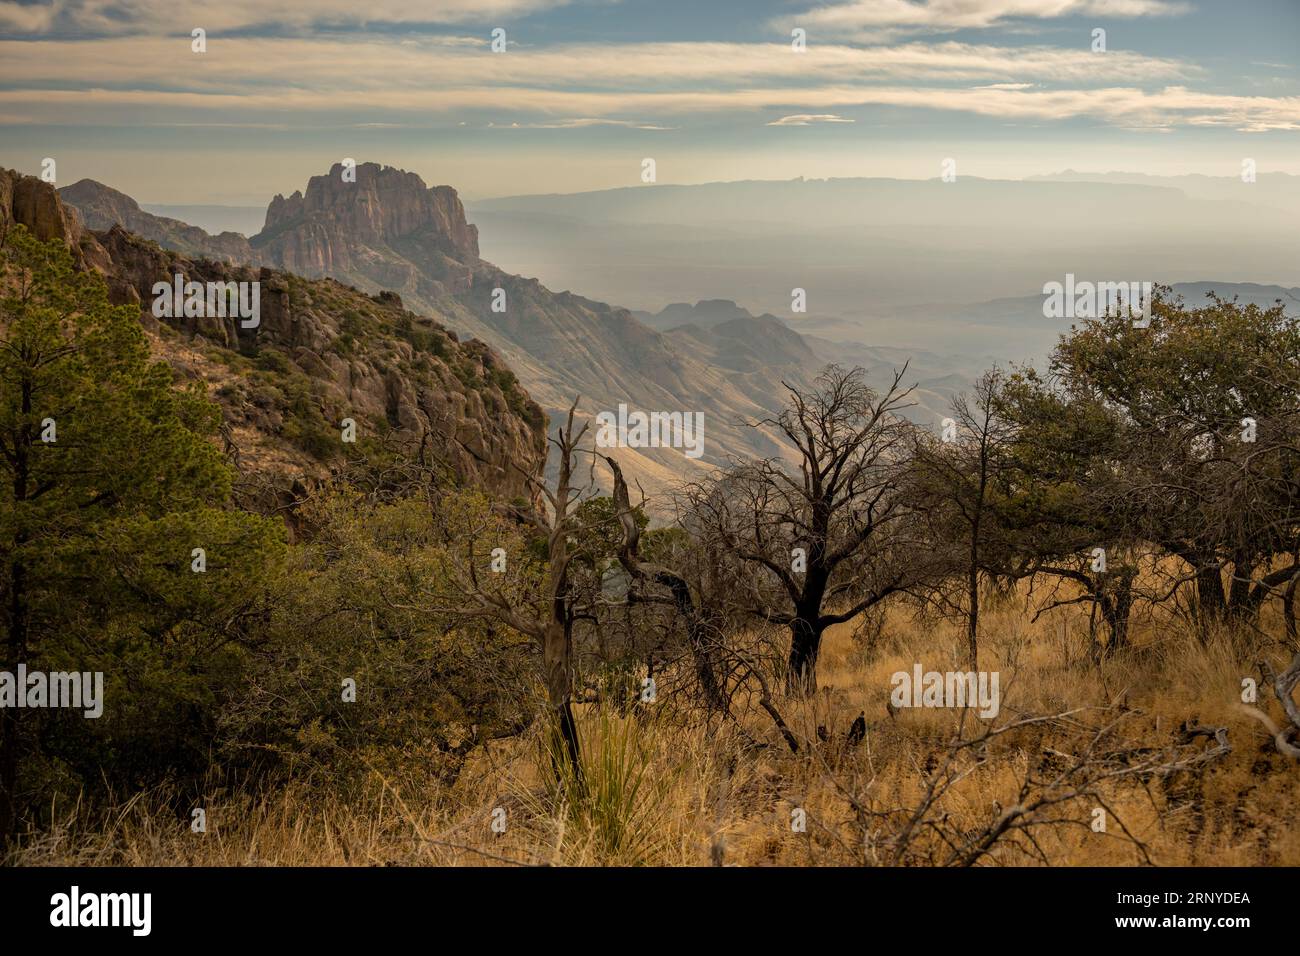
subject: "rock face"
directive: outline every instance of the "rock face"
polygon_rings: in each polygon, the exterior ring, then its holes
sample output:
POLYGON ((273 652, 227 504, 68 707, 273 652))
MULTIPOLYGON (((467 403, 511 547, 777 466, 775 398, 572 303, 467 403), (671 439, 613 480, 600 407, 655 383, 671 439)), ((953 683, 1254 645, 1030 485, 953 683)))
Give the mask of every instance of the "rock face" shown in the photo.
MULTIPOLYGON (((297 190, 288 200, 278 194, 270 204, 262 233, 258 237, 260 244, 273 244, 275 238, 296 229, 319 229, 341 235, 349 246, 356 242, 388 242, 420 233, 429 233, 433 243, 457 259, 470 260, 478 258, 478 228, 467 223, 463 207, 455 190, 447 186, 427 187, 417 174, 373 163, 365 163, 355 167, 355 182, 344 180, 345 167, 336 163, 328 174, 310 178, 305 196, 297 190)), ((287 268, 291 263, 287 258, 282 261, 287 268)))
POLYGON ((533 497, 524 474, 540 475, 545 461, 545 417, 495 351, 481 342, 460 342, 455 334, 434 320, 405 310, 401 297, 388 291, 371 296, 331 279, 309 279, 265 266, 190 257, 133 234, 115 220, 118 213, 129 218, 138 207, 125 196, 98 210, 114 222, 104 232, 89 232, 49 183, 0 169, 0 231, 20 223, 40 237, 63 239, 83 266, 103 273, 113 302, 137 305, 157 353, 170 362, 181 379, 204 380, 224 411, 226 439, 246 478, 262 488, 255 505, 282 505, 294 497, 293 489, 363 452, 442 464, 454 481, 506 498, 533 497), (260 306, 259 325, 244 329, 236 317, 154 317, 154 285, 178 274, 193 282, 258 282, 260 306), (359 436, 356 447, 342 445, 340 425, 352 418, 359 436))
POLYGON ((366 162, 355 168, 355 182, 344 180, 345 167, 336 163, 327 175, 311 177, 305 194, 277 195, 269 205, 264 229, 250 243, 268 260, 295 274, 314 277, 328 275, 363 286, 371 285, 429 297, 466 288, 471 273, 467 266, 478 260, 478 229, 466 222, 464 208, 455 190, 447 186, 427 187, 417 174, 366 162), (411 267, 412 258, 419 260, 420 268, 411 267))
POLYGON ((52 184, 14 171, 0 168, 0 232, 17 222, 24 225, 40 240, 60 239, 67 245, 79 265, 104 271, 107 266, 107 255, 94 236, 87 231, 76 209, 61 202, 58 193, 52 184))
POLYGON ((251 246, 247 238, 234 232, 225 232, 214 236, 201 229, 172 218, 157 216, 142 210, 133 198, 93 180, 84 179, 58 191, 66 207, 70 206, 80 213, 87 228, 97 231, 106 231, 116 224, 131 232, 187 255, 204 257, 231 263, 261 264, 261 257, 251 246))

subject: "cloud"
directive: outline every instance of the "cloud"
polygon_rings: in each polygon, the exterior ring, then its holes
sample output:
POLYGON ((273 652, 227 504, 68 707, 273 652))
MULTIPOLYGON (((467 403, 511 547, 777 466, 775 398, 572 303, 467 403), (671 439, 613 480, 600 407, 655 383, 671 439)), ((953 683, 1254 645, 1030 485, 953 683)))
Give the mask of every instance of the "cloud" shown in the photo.
POLYGON ((48 31, 54 22, 58 7, 53 3, 32 4, 11 2, 13 0, 0 0, 0 29, 18 34, 33 33, 42 33, 48 31))
POLYGON ((818 123, 854 123, 853 119, 845 118, 836 114, 792 114, 766 124, 768 126, 806 126, 818 123))
MULTIPOLYGON (((1097 84, 1099 56, 1086 49, 1065 50, 1043 46, 1006 47, 954 42, 904 44, 884 50, 822 44, 797 55, 786 44, 701 42, 569 44, 497 54, 487 52, 484 39, 461 36, 406 38, 208 38, 208 54, 192 54, 188 34, 178 37, 142 37, 83 40, 0 41, 0 82, 36 84, 237 90, 260 84, 312 88, 381 88, 417 85, 449 89, 482 86, 599 90, 682 89, 689 84, 723 87, 776 82, 798 85, 838 82, 1045 82, 1097 84)), ((1104 55, 1107 83, 1183 82, 1200 74, 1197 66, 1177 60, 1115 50, 1104 55)))
MULTIPOLYGON (((756 88, 646 93, 534 90, 511 88, 477 88, 452 91, 411 88, 386 90, 381 94, 385 112, 417 116, 475 113, 485 117, 494 112, 564 113, 588 117, 633 112, 644 115, 711 113, 734 115, 735 111, 811 107, 822 113, 853 106, 884 106, 959 112, 1018 122, 1082 119, 1123 127, 1175 125, 1218 126, 1249 132, 1300 129, 1300 97, 1257 97, 1203 93, 1176 86, 1150 92, 1134 88, 1048 90, 954 89, 888 86, 821 86, 813 88, 756 88)), ((135 116, 170 109, 193 118, 204 110, 245 117, 261 112, 278 117, 293 116, 300 122, 347 113, 375 115, 376 99, 373 91, 269 89, 235 94, 153 90, 57 89, 0 91, 0 107, 12 110, 25 108, 44 122, 93 122, 109 120, 108 111, 117 108, 135 116)))
POLYGON ((541 129, 577 129, 603 126, 607 126, 656 131, 667 131, 677 128, 672 127, 619 119, 587 117, 547 122, 523 124, 514 123, 513 127, 541 129))
POLYGON ((807 10, 794 16, 780 18, 781 25, 820 29, 858 38, 884 40, 911 33, 944 33, 1009 25, 1009 21, 1054 19, 1069 16, 1124 18, 1179 15, 1188 11, 1189 4, 1175 0, 853 0, 807 10))
POLYGON ((1191 89, 1203 71, 1184 61, 1119 51, 1104 54, 1104 72, 1092 51, 1035 46, 1008 47, 957 42, 909 43, 884 49, 822 44, 796 54, 784 43, 574 43, 493 54, 472 37, 210 37, 207 54, 193 54, 186 35, 0 41, 0 105, 32 124, 115 122, 128 125, 285 123, 296 125, 409 124, 414 121, 556 129, 607 127, 670 129, 690 114, 760 112, 782 117, 771 126, 843 121, 839 112, 850 107, 883 106, 958 112, 1017 123, 1080 119, 1122 127, 1217 126, 1251 132, 1300 129, 1300 97, 1203 93, 1191 89))

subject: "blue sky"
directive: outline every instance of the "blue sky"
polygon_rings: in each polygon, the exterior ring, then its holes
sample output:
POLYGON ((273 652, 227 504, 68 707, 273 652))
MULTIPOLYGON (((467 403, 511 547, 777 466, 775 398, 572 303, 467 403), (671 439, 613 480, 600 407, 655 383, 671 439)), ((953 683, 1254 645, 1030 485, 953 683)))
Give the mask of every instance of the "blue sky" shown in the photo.
POLYGON ((191 0, 0 0, 0 163, 35 173, 46 156, 57 159, 60 184, 96 177, 148 202, 262 204, 273 192, 289 192, 345 156, 402 166, 472 197, 603 188, 640 183, 641 159, 654 157, 660 182, 864 175, 928 178, 951 156, 963 174, 1011 179, 1063 169, 1236 176, 1242 157, 1255 157, 1260 170, 1300 173, 1300 3, 1290 0, 881 0, 748 2, 493 0, 332 0, 206 4, 191 0), (496 26, 507 31, 507 52, 492 53, 489 35, 496 26), (207 30, 207 51, 191 51, 192 28, 207 30), (807 51, 790 49, 793 27, 807 30, 807 51), (1096 27, 1106 30, 1106 52, 1091 50, 1096 27))

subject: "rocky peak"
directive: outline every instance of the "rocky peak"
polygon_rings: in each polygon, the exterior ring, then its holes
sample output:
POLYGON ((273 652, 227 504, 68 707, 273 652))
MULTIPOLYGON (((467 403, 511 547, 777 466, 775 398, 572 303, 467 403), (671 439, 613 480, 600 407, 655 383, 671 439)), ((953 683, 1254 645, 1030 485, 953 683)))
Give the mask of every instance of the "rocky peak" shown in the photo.
POLYGON ((268 234, 278 229, 284 225, 294 223, 301 219, 303 215, 303 196, 301 190, 296 190, 287 199, 281 194, 276 194, 268 206, 267 213, 263 228, 262 234, 268 234))
POLYGON ((310 178, 305 194, 297 191, 287 198, 279 194, 270 202, 263 231, 251 241, 286 269, 307 275, 345 272, 364 266, 363 257, 357 255, 358 247, 380 250, 394 243, 415 242, 461 264, 479 260, 477 228, 466 222, 464 208, 455 190, 448 186, 428 187, 417 174, 371 162, 357 165, 355 182, 344 180, 345 167, 337 162, 327 174, 310 178))
POLYGON ((83 179, 58 191, 64 202, 76 208, 90 229, 108 229, 115 222, 129 227, 128 221, 142 213, 137 201, 122 192, 90 179, 83 179), (101 216, 105 224, 96 223, 95 216, 101 216))
POLYGON ((76 209, 61 202, 58 193, 53 185, 33 176, 27 176, 16 171, 0 168, 0 236, 13 223, 23 224, 40 240, 60 239, 67 245, 79 265, 104 271, 107 264, 106 254, 93 235, 87 231, 76 209))

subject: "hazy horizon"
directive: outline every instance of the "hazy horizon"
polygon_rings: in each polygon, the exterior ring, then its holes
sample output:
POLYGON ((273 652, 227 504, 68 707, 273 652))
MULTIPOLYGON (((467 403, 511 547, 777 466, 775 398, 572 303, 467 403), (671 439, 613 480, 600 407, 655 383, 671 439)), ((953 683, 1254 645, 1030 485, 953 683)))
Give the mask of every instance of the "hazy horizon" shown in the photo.
MULTIPOLYGON (((1074 274, 1081 280, 1147 280, 1163 284, 1205 283, 1267 304, 1278 294, 1249 289, 1251 284, 1288 290, 1300 285, 1300 234, 1291 225, 1300 214, 1300 177, 1262 172, 1253 184, 1229 177, 1154 177, 1147 174, 1068 171, 1027 180, 994 180, 966 175, 957 182, 860 177, 647 185, 571 193, 538 194, 466 202, 467 218, 478 226, 482 257, 513 273, 538 278, 546 287, 650 314, 672 303, 732 299, 754 314, 773 313, 799 332, 838 341, 957 354, 987 354, 1006 361, 1041 359, 1068 325, 1043 317, 1042 284, 1074 274), (807 313, 791 313, 790 289, 807 289, 807 313)), ((231 228, 250 236, 262 229, 265 205, 237 207, 143 203, 143 208, 216 232, 231 228)))

